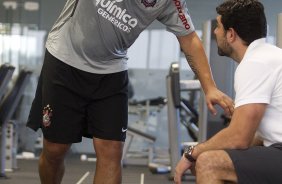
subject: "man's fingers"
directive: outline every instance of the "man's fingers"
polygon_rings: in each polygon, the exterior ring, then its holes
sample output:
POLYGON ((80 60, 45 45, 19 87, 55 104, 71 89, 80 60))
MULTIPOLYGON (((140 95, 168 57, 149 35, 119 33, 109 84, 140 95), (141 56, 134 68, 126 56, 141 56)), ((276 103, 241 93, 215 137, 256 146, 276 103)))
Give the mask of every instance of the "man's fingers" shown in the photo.
POLYGON ((224 112, 227 117, 231 117, 234 111, 234 104, 232 99, 231 98, 220 91, 219 90, 215 90, 215 91, 209 93, 206 97, 207 106, 210 112, 214 115, 218 114, 217 113, 217 111, 214 106, 217 105, 218 105, 222 108, 224 112))
POLYGON ((181 184, 181 176, 175 174, 174 179, 174 183, 177 184, 181 184))
POLYGON ((218 114, 217 113, 217 111, 214 106, 216 104, 220 106, 223 110, 226 116, 231 117, 232 113, 233 115, 234 110, 234 106, 233 101, 230 101, 227 97, 226 99, 222 99, 216 102, 212 103, 208 103, 207 105, 210 112, 214 115, 218 114))
POLYGON ((226 108, 224 109, 225 113, 226 116, 231 117, 234 111, 234 104, 232 99, 226 96, 225 95, 224 101, 226 108))
POLYGON ((221 106, 221 107, 224 111, 224 112, 227 117, 231 117, 234 111, 234 104, 232 99, 225 95, 223 96, 222 96, 220 100, 216 103, 221 106))
POLYGON ((217 113, 217 112, 212 103, 208 103, 207 105, 210 112, 214 115, 218 114, 217 113))

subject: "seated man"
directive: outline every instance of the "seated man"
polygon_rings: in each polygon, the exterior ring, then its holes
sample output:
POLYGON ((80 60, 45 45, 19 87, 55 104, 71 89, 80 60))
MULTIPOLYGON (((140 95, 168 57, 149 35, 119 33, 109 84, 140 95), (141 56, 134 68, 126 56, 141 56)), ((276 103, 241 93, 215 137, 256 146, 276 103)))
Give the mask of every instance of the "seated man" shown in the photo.
POLYGON ((217 184, 226 182, 244 184, 282 184, 282 71, 282 50, 275 46, 266 43, 265 40, 267 29, 266 19, 263 5, 256 0, 227 0, 216 8, 218 14, 217 19, 217 26, 214 31, 218 46, 218 54, 222 56, 227 56, 231 58, 239 64, 235 73, 235 109, 228 127, 220 131, 208 140, 193 147, 186 148, 183 156, 176 167, 174 179, 177 184, 181 184, 181 177, 186 170, 195 168, 197 184, 217 184))

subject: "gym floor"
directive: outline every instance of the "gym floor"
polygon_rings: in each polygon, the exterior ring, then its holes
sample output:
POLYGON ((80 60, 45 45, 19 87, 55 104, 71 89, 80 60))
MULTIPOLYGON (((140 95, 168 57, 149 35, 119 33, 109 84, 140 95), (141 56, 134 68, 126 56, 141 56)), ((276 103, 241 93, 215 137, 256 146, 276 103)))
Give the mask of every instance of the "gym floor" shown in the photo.
MULTIPOLYGON (((65 175, 63 179, 62 184, 92 184, 93 177, 95 168, 95 162, 81 161, 79 156, 69 156, 66 160, 66 168, 65 175)), ((36 159, 17 159, 18 170, 11 172, 7 172, 8 179, 0 179, 0 184, 38 184, 40 183, 38 174, 38 170, 37 166, 38 160, 36 159)), ((152 174, 148 168, 144 166, 126 166, 123 170, 123 180, 122 184, 172 184, 173 182, 167 178, 169 178, 169 174, 152 174)), ((194 177, 188 176, 186 181, 183 183, 195 184, 194 177)))

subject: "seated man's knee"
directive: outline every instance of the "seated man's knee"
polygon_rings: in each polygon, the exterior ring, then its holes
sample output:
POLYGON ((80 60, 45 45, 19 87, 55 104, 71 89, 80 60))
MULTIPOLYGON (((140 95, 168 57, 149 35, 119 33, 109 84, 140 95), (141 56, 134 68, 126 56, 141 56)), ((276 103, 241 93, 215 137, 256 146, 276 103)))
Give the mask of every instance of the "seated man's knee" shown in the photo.
POLYGON ((196 173, 201 172, 209 171, 213 170, 216 166, 216 155, 214 151, 207 151, 202 153, 198 156, 195 167, 196 173))

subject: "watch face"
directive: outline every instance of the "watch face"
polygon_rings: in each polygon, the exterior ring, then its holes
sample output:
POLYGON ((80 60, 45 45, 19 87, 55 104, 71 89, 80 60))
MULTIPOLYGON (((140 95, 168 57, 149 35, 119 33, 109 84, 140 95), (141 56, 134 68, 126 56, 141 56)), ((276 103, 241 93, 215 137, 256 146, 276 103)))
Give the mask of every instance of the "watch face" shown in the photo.
POLYGON ((184 152, 185 154, 189 153, 190 147, 185 147, 184 152))
POLYGON ((196 160, 192 157, 192 153, 194 148, 194 146, 189 146, 185 148, 184 154, 185 158, 186 158, 191 162, 195 162, 196 160))
POLYGON ((193 147, 191 146, 187 146, 189 147, 186 147, 184 152, 188 154, 193 150, 193 147))

